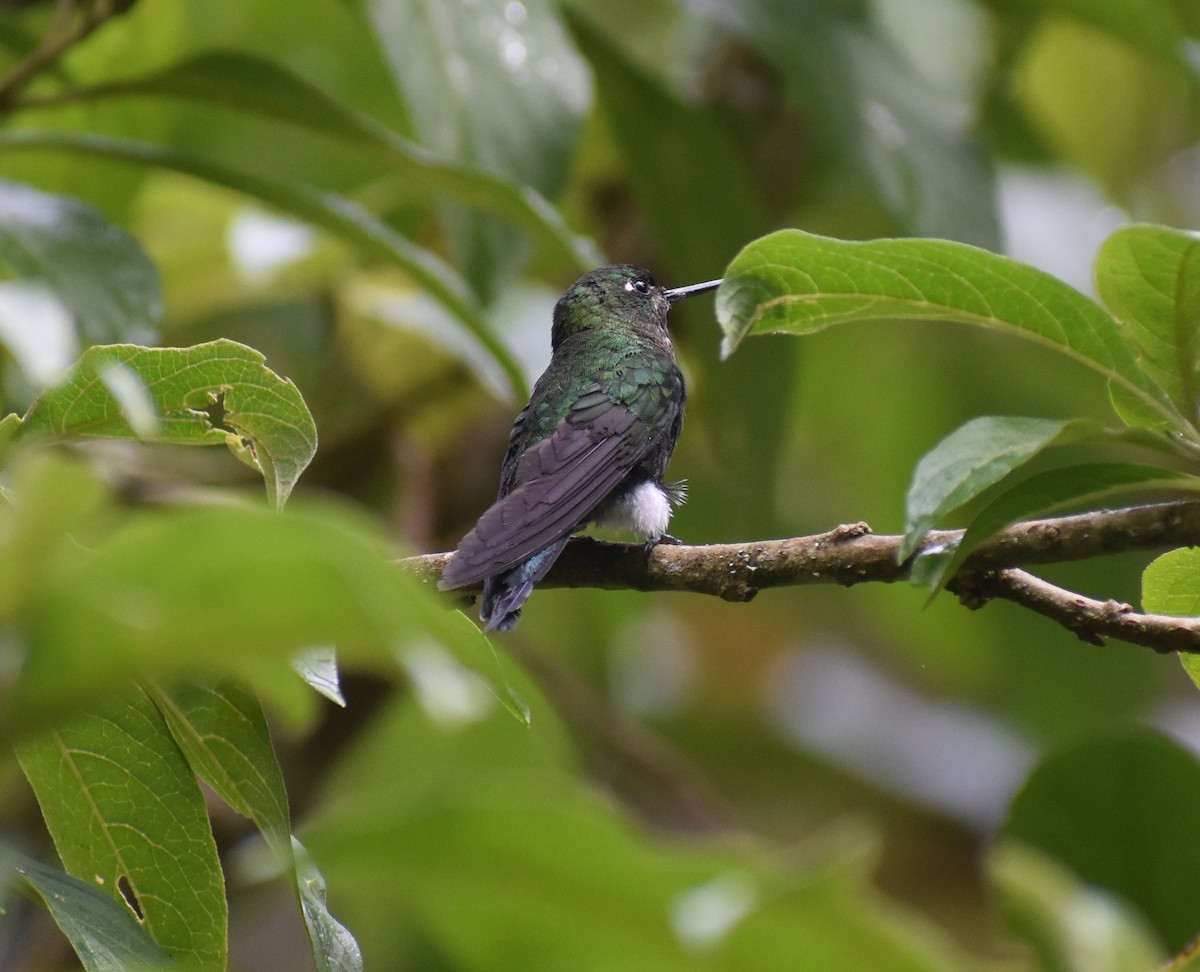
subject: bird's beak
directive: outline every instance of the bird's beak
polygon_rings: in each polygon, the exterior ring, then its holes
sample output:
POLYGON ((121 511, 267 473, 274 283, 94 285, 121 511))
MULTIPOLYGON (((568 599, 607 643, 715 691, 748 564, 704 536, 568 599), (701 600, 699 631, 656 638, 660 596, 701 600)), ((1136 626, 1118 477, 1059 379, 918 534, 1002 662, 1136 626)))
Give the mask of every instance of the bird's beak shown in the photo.
POLYGON ((722 282, 721 278, 705 282, 672 289, 664 290, 663 294, 671 304, 694 295, 715 290, 722 282))

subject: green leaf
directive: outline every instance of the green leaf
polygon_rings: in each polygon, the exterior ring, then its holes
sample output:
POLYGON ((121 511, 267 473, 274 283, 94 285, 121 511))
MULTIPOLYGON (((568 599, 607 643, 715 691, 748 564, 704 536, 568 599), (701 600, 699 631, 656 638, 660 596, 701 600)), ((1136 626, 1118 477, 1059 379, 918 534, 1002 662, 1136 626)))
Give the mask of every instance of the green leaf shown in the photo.
POLYGON ((284 780, 273 749, 265 717, 255 696, 234 682, 181 685, 168 690, 150 689, 150 694, 190 765, 232 809, 255 822, 280 864, 288 870, 300 901, 319 972, 359 972, 363 966, 355 938, 332 916, 326 907, 323 880, 302 846, 295 854, 284 780))
POLYGON ((36 795, 43 817, 66 869, 81 880, 92 881, 117 901, 124 899, 141 924, 161 947, 177 959, 206 968, 223 968, 227 949, 226 906, 222 874, 202 795, 191 770, 149 699, 136 688, 87 714, 79 714, 44 735, 26 740, 17 747, 18 760, 36 795))
POLYGON ((1143 607, 1148 612, 1175 616, 1188 617, 1200 616, 1200 548, 1184 548, 1171 551, 1159 557, 1148 566, 1143 575, 1143 607))
POLYGON ((763 855, 705 844, 656 841, 569 775, 570 751, 548 760, 544 735, 526 732, 499 713, 475 725, 449 728, 423 716, 418 705, 395 706, 346 761, 329 788, 338 797, 315 823, 306 841, 319 855, 334 888, 353 882, 370 887, 379 905, 368 903, 360 922, 369 926, 374 912, 378 949, 399 941, 428 940, 451 967, 512 972, 534 968, 597 970, 619 967, 648 972, 701 968, 727 972, 777 971, 783 954, 789 967, 835 972, 923 972, 969 968, 932 942, 925 928, 869 892, 861 856, 795 873, 765 865, 763 855))
POLYGON ((360 972, 363 968, 363 961, 359 945, 351 933, 331 915, 328 909, 325 879, 300 841, 293 837, 291 843, 297 885, 305 921, 312 942, 314 959, 319 972, 360 972))
POLYGON ((943 240, 903 239, 849 242, 812 235, 798 230, 782 230, 749 244, 731 263, 717 297, 717 316, 725 335, 723 353, 729 355, 748 334, 782 332, 805 335, 844 322, 881 319, 945 321, 970 324, 1017 334, 1053 348, 1091 367, 1158 412, 1181 433, 1196 434, 1190 423, 1174 408, 1165 392, 1140 369, 1133 351, 1114 320, 1093 301, 1047 273, 987 251, 943 240))
MULTIPOLYGON (((22 616, 63 557, 77 550, 80 536, 94 517, 105 515, 110 498, 109 492, 80 457, 49 450, 31 450, 29 454, 18 453, 8 470, 10 491, 0 506, 0 615, 6 623, 13 623, 22 616)), ((0 679, 0 687, 8 680, 0 679)))
POLYGON ((309 186, 240 171, 184 151, 88 134, 24 131, 0 131, 0 150, 63 151, 170 169, 252 196, 296 217, 351 241, 375 256, 399 266, 466 327, 503 370, 512 387, 514 398, 526 398, 525 380, 521 368, 505 345, 492 333, 465 282, 438 256, 413 244, 387 224, 344 197, 320 191, 309 186))
MULTIPOLYGON (((21 614, 25 653, 18 677, 0 683, 0 735, 52 718, 139 679, 169 680, 200 673, 237 677, 269 695, 279 680, 298 685, 291 661, 300 647, 314 643, 337 644, 341 657, 393 672, 410 645, 440 644, 470 668, 479 652, 472 633, 428 589, 396 567, 370 526, 339 507, 320 505, 297 510, 295 502, 282 512, 252 507, 141 511, 129 516, 105 538, 93 539, 86 550, 71 541, 72 520, 63 520, 60 536, 46 540, 64 551, 46 571, 21 614)), ((496 658, 490 655, 484 677, 495 670, 496 658)), ((514 666, 504 665, 505 679, 514 680, 514 666)))
POLYGON ((281 506, 313 456, 318 442, 313 419, 294 384, 266 368, 262 354, 235 342, 223 339, 184 349, 161 349, 122 345, 90 348, 63 382, 38 398, 24 417, 24 434, 51 434, 66 438, 143 438, 159 442, 187 445, 226 444, 262 472, 272 504, 281 506), (114 365, 135 377, 148 398, 156 428, 139 427, 128 396, 113 393, 114 365))
POLYGON ((988 874, 999 894, 1002 909, 1009 925, 1034 948, 1044 970, 1086 969, 1090 972, 1146 972, 1159 966, 1163 960, 1162 950, 1142 918, 1113 895, 1087 885, 1052 858, 1013 840, 1002 841, 988 853, 988 874))
POLYGON ((1061 512, 1069 508, 1090 507, 1117 496, 1156 490, 1187 491, 1200 492, 1200 479, 1156 466, 1119 463, 1085 463, 1048 470, 1033 474, 992 497, 974 517, 952 555, 927 582, 935 589, 951 576, 975 548, 994 533, 1017 521, 1061 512))
POLYGON ((346 708, 346 701, 341 689, 336 650, 333 646, 316 646, 302 650, 292 660, 293 667, 305 682, 317 692, 342 708, 346 708))
POLYGON ((1092 738, 1048 756, 1032 773, 1012 803, 1003 833, 1051 856, 1076 873, 1084 882, 1113 892, 1138 908, 1172 952, 1181 948, 1196 935, 1195 901, 1200 900, 1200 848, 1193 839, 1194 823, 1200 813, 1200 766, 1194 754, 1156 733, 1138 729, 1092 738))
POLYGON ((461 203, 485 209, 512 222, 559 252, 585 271, 606 261, 591 241, 572 232, 556 209, 531 186, 441 159, 347 104, 338 101, 283 66, 241 51, 207 51, 140 78, 95 85, 64 94, 53 101, 91 100, 116 96, 145 96, 186 99, 221 106, 236 112, 253 114, 294 125, 362 146, 389 159, 396 184, 412 195, 421 192, 440 193, 461 203))
MULTIPOLYGON (((1142 577, 1142 605, 1146 612, 1183 617, 1200 617, 1200 551, 1196 548, 1182 548, 1165 553, 1148 565, 1142 577)), ((1194 683, 1200 687, 1200 656, 1190 653, 1179 653, 1180 662, 1194 683)))
POLYGON ((148 342, 156 334, 163 310, 157 269, 131 235, 106 220, 98 211, 76 200, 41 192, 23 184, 0 181, 0 265, 7 265, 16 276, 43 282, 70 308, 77 328, 89 343, 124 341, 148 342))
POLYGON ((1184 69, 1194 78, 1197 70, 1188 58, 1188 39, 1173 5, 1167 0, 1148 0, 1135 6, 1121 0, 1039 0, 1037 6, 1046 12, 1076 19, 1101 30, 1121 41, 1136 46, 1175 67, 1184 69))
POLYGON ((1097 285, 1102 298, 1140 350, 1143 369, 1167 391, 1180 414, 1196 417, 1200 408, 1200 235, 1160 226, 1134 225, 1117 230, 1102 246, 1096 263, 1097 285))
POLYGON ((43 901, 57 925, 67 938, 86 972, 127 972, 131 969, 170 969, 175 967, 166 953, 161 949, 132 915, 128 906, 97 888, 66 873, 10 851, 2 851, 0 855, 0 863, 6 862, 43 901))
POLYGON ((711 14, 727 28, 751 39, 755 48, 785 80, 788 95, 808 115, 816 114, 810 139, 836 138, 837 164, 857 166, 897 223, 913 235, 943 237, 995 248, 1000 241, 994 172, 976 126, 979 109, 973 92, 938 87, 898 55, 893 41, 880 37, 834 5, 750 0, 694 0, 693 5, 711 14))
POLYGON ((39 397, 27 412, 22 430, 30 435, 47 434, 71 438, 106 437, 135 437, 175 444, 210 444, 226 442, 238 455, 263 472, 270 497, 281 504, 315 451, 316 434, 311 417, 293 384, 263 367, 263 355, 234 342, 222 340, 186 349, 151 349, 127 344, 90 348, 62 384, 39 397))
MULTIPOLYGON (((567 37, 554 6, 546 0, 528 0, 519 4, 496 0, 431 5, 420 0, 372 0, 366 11, 423 143, 443 158, 518 181, 553 199, 562 191, 591 93, 587 68, 567 37)), ((523 251, 509 232, 471 212, 450 213, 449 225, 467 275, 486 296, 493 292, 493 284, 511 274, 523 251)))
POLYGON ((954 431, 923 456, 916 466, 906 499, 905 538, 898 556, 904 560, 919 546, 925 534, 945 517, 980 495, 1047 448, 1103 436, 1102 426, 1087 420, 1061 420, 990 416, 973 419, 954 431))

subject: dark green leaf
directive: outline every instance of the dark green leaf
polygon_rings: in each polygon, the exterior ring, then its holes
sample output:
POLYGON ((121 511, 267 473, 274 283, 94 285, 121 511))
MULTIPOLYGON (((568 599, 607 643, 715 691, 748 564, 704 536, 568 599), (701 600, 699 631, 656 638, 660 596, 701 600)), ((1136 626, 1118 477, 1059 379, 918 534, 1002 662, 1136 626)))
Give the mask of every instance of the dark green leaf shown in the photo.
POLYGON ((155 335, 163 311, 157 269, 131 235, 109 222, 92 207, 65 197, 44 193, 25 185, 0 180, 0 266, 5 265, 17 276, 45 282, 72 312, 76 326, 88 343, 109 343, 117 341, 147 342, 155 335))
POLYGON ((303 185, 240 171, 183 151, 87 134, 22 131, 0 132, 0 148, 11 150, 43 150, 71 152, 175 170, 259 199, 283 211, 347 239, 376 256, 402 268, 438 302, 457 318, 496 361, 511 383, 514 398, 524 398, 526 393, 524 375, 511 353, 490 330, 466 284, 445 262, 429 251, 416 246, 385 223, 348 199, 303 185))
POLYGON ((730 354, 747 334, 780 332, 804 334, 849 321, 889 319, 945 321, 970 324, 1013 333, 1052 347, 1093 368, 1156 411, 1178 431, 1195 435, 1191 424, 1174 408, 1165 392, 1141 370, 1116 321, 1091 300, 1047 273, 980 249, 943 240, 902 239, 850 242, 820 237, 797 230, 783 230, 751 243, 731 263, 717 297, 717 315, 725 335, 724 354, 730 354))
POLYGON ((818 108, 815 139, 833 133, 842 159, 860 169, 897 222, 913 235, 943 237, 996 249, 1000 241, 994 173, 975 126, 976 107, 969 91, 940 89, 898 56, 894 47, 829 5, 776 2, 772 0, 696 0, 692 4, 709 13, 730 29, 747 37, 787 82, 788 93, 806 109, 818 108))
POLYGON ((133 916, 128 906, 97 888, 62 871, 8 851, 2 854, 13 869, 43 901, 57 925, 69 941, 86 972, 127 972, 132 969, 170 969, 175 967, 168 957, 133 916))
POLYGON ((1017 521, 1062 512, 1070 508, 1081 509, 1095 506, 1118 496, 1155 490, 1200 492, 1200 479, 1154 466, 1116 463, 1087 463, 1042 471, 1016 483, 991 498, 972 519, 964 536, 953 552, 952 556, 928 582, 935 589, 950 577, 976 547, 994 533, 1017 521))
POLYGON ((1136 225, 1120 229, 1103 244, 1096 265, 1099 294, 1139 348, 1143 368, 1167 391, 1178 410, 1185 416, 1196 416, 1200 403, 1200 235, 1160 226, 1136 225))
MULTIPOLYGON (((587 69, 568 39, 553 5, 544 0, 511 3, 506 0, 478 0, 474 3, 427 4, 421 0, 372 0, 367 11, 423 143, 440 157, 525 183, 552 199, 564 188, 568 166, 591 95, 587 69)), ((467 277, 489 296, 494 284, 512 273, 522 250, 506 229, 469 212, 457 212, 449 220, 467 277)))
POLYGON ((988 416, 971 420, 953 432, 922 457, 916 467, 906 500, 905 538, 899 556, 906 559, 919 545, 925 534, 947 516, 975 498, 1047 448, 1086 439, 1100 438, 1104 430, 1096 423, 1085 420, 1058 420, 988 416))
POLYGON ((1075 872, 1084 882, 1108 890, 1137 906, 1170 950, 1179 950, 1196 935, 1195 901, 1200 900, 1200 850, 1191 836, 1200 811, 1200 765, 1194 755, 1168 739, 1142 729, 1090 739, 1049 756, 1036 768, 1014 800, 1003 834, 1045 852, 1075 872))
POLYGON ((25 434, 47 433, 66 438, 139 438, 175 444, 204 445, 225 443, 262 471, 271 502, 281 506, 315 453, 317 440, 313 419, 294 384, 265 367, 263 354, 234 342, 223 339, 184 349, 152 349, 127 344, 90 348, 62 384, 44 393, 30 408, 24 419, 25 434), (114 381, 122 375, 135 379, 132 389, 144 391, 146 414, 141 420, 136 396, 120 391, 130 383, 114 381))
POLYGON ((227 949, 226 907, 223 878, 202 795, 191 770, 149 699, 136 688, 86 714, 80 713, 44 735, 26 740, 17 747, 19 762, 38 799, 44 819, 66 869, 81 880, 92 881, 117 901, 124 899, 154 940, 175 958, 206 968, 223 968, 227 949))

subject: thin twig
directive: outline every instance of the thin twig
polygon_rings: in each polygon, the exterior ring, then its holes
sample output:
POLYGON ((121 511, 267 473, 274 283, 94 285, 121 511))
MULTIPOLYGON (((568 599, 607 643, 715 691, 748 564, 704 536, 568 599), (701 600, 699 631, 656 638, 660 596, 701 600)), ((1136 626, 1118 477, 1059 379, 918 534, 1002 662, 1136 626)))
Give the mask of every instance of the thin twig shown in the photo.
MULTIPOLYGON (((641 545, 608 543, 588 538, 574 538, 541 586, 688 592, 712 595, 731 601, 749 601, 761 590, 776 587, 832 583, 893 582, 908 578, 914 560, 922 554, 960 542, 964 531, 932 531, 914 556, 900 563, 901 535, 874 535, 865 523, 846 525, 824 534, 794 538, 696 546, 660 544, 647 555, 641 545)), ((964 598, 1027 597, 1033 609, 1033 594, 1016 594, 1015 582, 994 580, 995 588, 980 585, 984 576, 1006 577, 1005 568, 1080 560, 1117 552, 1200 545, 1200 502, 1190 500, 1100 511, 1014 524, 977 546, 957 574, 964 598)), ((1066 625, 1082 637, 1114 636, 1161 651, 1200 651, 1196 623, 1188 619, 1157 618, 1111 609, 1092 609, 1083 597, 1077 625, 1066 625)), ((430 583, 436 581, 450 554, 441 553, 408 558, 401 565, 430 583)))
POLYGON ((72 23, 71 15, 77 5, 75 0, 56 0, 50 24, 39 45, 22 60, 18 61, 0 80, 0 109, 12 104, 18 93, 38 75, 58 62, 70 49, 88 36, 106 21, 127 9, 129 4, 111 0, 92 0, 83 4, 83 13, 72 23))
POLYGON ((1007 568, 999 571, 991 571, 963 582, 952 582, 952 588, 969 607, 978 607, 994 598, 1009 600, 1059 623, 1089 644, 1104 645, 1104 637, 1113 637, 1166 654, 1174 652, 1200 653, 1200 619, 1137 613, 1130 605, 1113 600, 1096 600, 1057 586, 1018 568, 1007 568))

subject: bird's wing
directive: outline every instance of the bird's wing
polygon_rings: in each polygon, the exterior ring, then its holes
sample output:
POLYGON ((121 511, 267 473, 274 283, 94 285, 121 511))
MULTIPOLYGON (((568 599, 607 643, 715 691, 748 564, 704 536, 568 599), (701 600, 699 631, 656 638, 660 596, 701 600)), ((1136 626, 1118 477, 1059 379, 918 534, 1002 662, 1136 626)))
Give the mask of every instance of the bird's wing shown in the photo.
POLYGON ((449 589, 470 585, 514 567, 581 526, 656 444, 650 427, 633 409, 617 402, 597 387, 582 394, 551 435, 527 449, 519 460, 514 488, 489 508, 462 541, 447 564, 439 587, 449 589))

